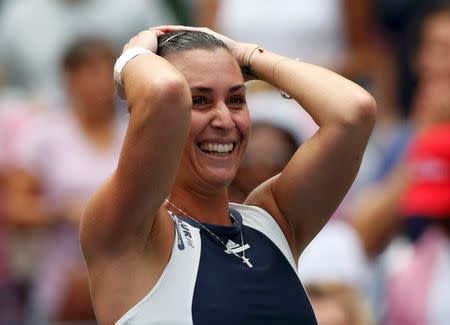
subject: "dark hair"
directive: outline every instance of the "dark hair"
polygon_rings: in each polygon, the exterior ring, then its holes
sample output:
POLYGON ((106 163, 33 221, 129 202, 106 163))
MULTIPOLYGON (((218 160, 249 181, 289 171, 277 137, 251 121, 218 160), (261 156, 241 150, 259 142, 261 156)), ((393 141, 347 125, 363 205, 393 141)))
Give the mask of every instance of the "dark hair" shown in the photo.
POLYGON ((79 67, 85 63, 93 57, 93 56, 102 55, 114 62, 117 52, 112 45, 107 41, 99 37, 84 37, 76 40, 69 45, 65 50, 61 58, 61 67, 63 71, 68 72, 73 70, 79 67))
POLYGON ((158 38, 158 43, 157 54, 164 57, 170 54, 174 54, 183 51, 193 49, 208 49, 223 48, 229 51, 229 49, 224 42, 212 35, 211 34, 199 31, 189 31, 185 30, 181 31, 170 32, 163 35, 158 38))
POLYGON ((410 116, 413 98, 417 86, 418 78, 413 67, 413 63, 420 47, 423 42, 423 38, 424 24, 429 21, 428 19, 441 12, 448 12, 450 9, 450 0, 428 0, 426 1, 413 1, 414 9, 410 10, 407 21, 402 31, 398 46, 399 54, 399 66, 400 80, 398 80, 398 86, 400 91, 399 96, 400 105, 405 116, 410 116))
POLYGON ((423 40, 424 26, 429 20, 431 18, 441 13, 450 13, 450 0, 427 0, 420 4, 418 8, 419 8, 413 16, 410 21, 410 23, 407 27, 406 42, 407 49, 411 55, 414 55, 417 51, 420 45, 423 40))

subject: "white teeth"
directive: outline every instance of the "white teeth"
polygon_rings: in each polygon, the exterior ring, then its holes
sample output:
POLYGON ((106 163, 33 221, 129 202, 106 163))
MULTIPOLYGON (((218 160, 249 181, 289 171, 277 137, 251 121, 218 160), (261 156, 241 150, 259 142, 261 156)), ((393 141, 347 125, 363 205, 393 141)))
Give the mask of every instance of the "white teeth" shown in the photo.
POLYGON ((220 153, 227 153, 232 151, 234 146, 234 144, 233 143, 227 144, 206 143, 205 143, 203 143, 200 145, 200 149, 202 149, 204 151, 220 153))

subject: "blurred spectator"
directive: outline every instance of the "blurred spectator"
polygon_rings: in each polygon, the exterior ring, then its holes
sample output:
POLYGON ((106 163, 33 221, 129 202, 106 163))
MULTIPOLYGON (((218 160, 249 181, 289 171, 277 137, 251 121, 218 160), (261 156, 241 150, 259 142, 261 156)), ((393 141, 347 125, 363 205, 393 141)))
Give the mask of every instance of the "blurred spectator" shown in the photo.
POLYGON ((379 253, 396 232, 399 226, 399 200, 408 181, 408 170, 402 160, 409 147, 411 139, 417 134, 436 124, 450 119, 450 97, 449 93, 450 85, 450 7, 444 6, 440 8, 435 8, 436 11, 429 12, 422 24, 421 36, 415 61, 418 83, 414 97, 412 116, 398 127, 384 161, 381 165, 377 177, 378 183, 359 194, 358 202, 348 213, 352 215, 351 220, 360 233, 369 256, 374 256, 379 253))
POLYGON ((319 283, 311 283, 305 286, 308 293, 319 324, 322 325, 370 325, 375 324, 372 312, 366 300, 353 288, 342 283, 330 282, 323 282, 319 283))
POLYGON ((31 325, 47 319, 63 321, 86 320, 94 320, 87 283, 87 275, 79 246, 78 233, 78 225, 84 205, 95 189, 115 169, 126 126, 126 120, 120 116, 115 98, 112 69, 116 54, 109 43, 101 39, 93 38, 85 38, 76 41, 67 48, 63 56, 62 63, 68 100, 65 109, 52 110, 43 118, 29 127, 18 142, 15 152, 17 167, 10 175, 10 187, 6 210, 11 227, 40 227, 44 232, 43 244, 33 283, 31 309, 31 325))
MULTIPOLYGON (((404 279, 411 279, 412 275, 430 277, 421 273, 425 264, 427 270, 437 270, 432 256, 437 256, 435 248, 446 246, 435 245, 435 239, 442 237, 436 234, 430 237, 434 223, 428 215, 424 218, 423 211, 412 212, 401 205, 406 191, 411 191, 417 179, 415 167, 408 163, 410 152, 414 151, 415 141, 430 132, 436 125, 450 121, 450 65, 450 8, 444 0, 442 7, 434 7, 424 15, 424 19, 420 24, 421 28, 418 35, 417 52, 409 55, 414 59, 413 64, 417 78, 417 85, 415 90, 411 117, 398 127, 397 134, 393 139, 391 147, 380 169, 376 184, 364 190, 348 212, 351 216, 351 220, 363 243, 368 257, 376 257, 381 253, 380 258, 375 260, 377 264, 379 282, 375 283, 377 300, 380 305, 377 309, 383 318, 387 311, 391 313, 400 305, 386 303, 386 292, 390 287, 390 283, 385 283, 386 279, 408 264, 404 279)), ((423 200, 444 198, 444 202, 450 202, 450 197, 434 196, 433 186, 421 188, 422 193, 414 198, 414 203, 407 204, 411 208, 423 200)), ((423 304, 433 304, 434 298, 427 294, 423 294, 431 282, 415 281, 407 282, 420 293, 423 304), (419 282, 425 287, 415 287, 419 282)), ((400 306, 409 306, 420 314, 424 309, 415 309, 411 296, 411 292, 407 290, 401 292, 400 288, 405 289, 404 284, 397 287, 397 297, 402 296, 405 301, 400 306)), ((441 138, 427 149, 441 146, 449 135, 442 134, 441 138)), ((446 296, 450 291, 450 286, 442 286, 441 295, 446 296)), ((417 324, 407 322, 403 319, 396 318, 399 324, 417 324)), ((423 313, 416 320, 424 320, 423 313)), ((448 149, 440 148, 441 153, 448 149)), ((433 204, 429 201, 425 206, 433 204)))
POLYGON ((62 94, 61 81, 59 77, 58 60, 66 47, 80 37, 94 34, 109 41, 119 49, 130 37, 139 31, 152 26, 177 22, 164 1, 158 0, 118 0, 114 1, 102 0, 16 0, 6 2, 0 12, 0 65, 6 72, 9 83, 15 87, 25 88, 33 93, 44 97, 59 98, 62 94))
POLYGON ((407 156, 406 163, 411 166, 411 180, 401 197, 401 214, 409 223, 417 240, 412 253, 403 265, 397 269, 389 280, 388 291, 388 324, 397 325, 435 325, 446 324, 450 316, 448 305, 450 298, 450 154, 450 113, 448 122, 434 126, 418 136, 413 142, 407 156))
POLYGON ((360 234, 369 257, 374 257, 380 254, 393 237, 400 231, 408 236, 414 242, 424 230, 428 223, 421 220, 416 216, 401 221, 400 199, 410 179, 410 169, 405 163, 404 159, 414 137, 434 125, 450 119, 450 81, 439 78, 428 79, 421 80, 417 88, 415 104, 411 118, 399 125, 390 147, 387 152, 385 159, 381 162, 377 177, 376 183, 363 189, 357 196, 352 205, 348 206, 345 213, 349 214, 352 223, 360 234))
POLYGON ((259 184, 281 172, 289 160, 303 141, 312 134, 317 127, 307 113, 300 108, 296 102, 283 100, 277 91, 267 91, 251 91, 247 96, 252 124, 252 132, 243 161, 230 188, 230 201, 237 202, 243 202, 249 193, 259 184))

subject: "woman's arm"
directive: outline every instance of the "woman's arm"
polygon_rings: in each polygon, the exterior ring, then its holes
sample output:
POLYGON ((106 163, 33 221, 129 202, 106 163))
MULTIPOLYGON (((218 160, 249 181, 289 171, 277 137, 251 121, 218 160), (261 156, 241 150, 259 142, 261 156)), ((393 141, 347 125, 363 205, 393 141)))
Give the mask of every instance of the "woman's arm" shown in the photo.
POLYGON ((130 247, 143 247, 150 234, 156 214, 173 183, 190 124, 191 97, 189 88, 183 76, 169 62, 155 54, 157 46, 157 38, 162 32, 154 30, 148 30, 138 34, 124 47, 124 51, 133 47, 142 47, 148 49, 153 53, 138 55, 127 63, 122 72, 122 79, 128 101, 130 116, 128 128, 122 148, 118 165, 116 171, 101 187, 91 199, 83 217, 81 227, 81 241, 88 263, 91 256, 97 254, 102 255, 115 254, 130 247))
MULTIPOLYGON (((343 199, 358 172, 364 151, 375 121, 376 107, 374 99, 364 90, 354 83, 328 70, 308 63, 282 57, 266 50, 262 52, 256 50, 251 56, 250 61, 243 61, 251 64, 253 70, 259 77, 289 94, 309 113, 321 129, 301 146, 285 168, 283 172, 263 184, 250 194, 245 203, 258 205, 268 210, 279 223, 291 244, 294 253, 298 256, 324 225, 343 199)), ((248 50, 245 57, 250 57, 248 50)))

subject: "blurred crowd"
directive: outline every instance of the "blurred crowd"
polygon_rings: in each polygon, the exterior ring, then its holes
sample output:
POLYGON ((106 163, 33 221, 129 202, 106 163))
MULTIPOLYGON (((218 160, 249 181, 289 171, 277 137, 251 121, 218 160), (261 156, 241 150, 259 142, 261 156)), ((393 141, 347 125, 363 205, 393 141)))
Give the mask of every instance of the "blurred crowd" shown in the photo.
MULTIPOLYGON (((240 41, 254 43, 288 56, 324 66, 360 84, 374 96, 378 105, 377 122, 355 183, 330 221, 307 248, 299 259, 299 274, 309 294, 320 325, 445 325, 450 321, 450 0, 244 0, 114 0, 0 0, 0 324, 96 324, 89 296, 87 275, 78 241, 78 225, 84 206, 96 187, 114 171, 127 125, 127 103, 116 97, 112 75, 113 65, 126 41, 139 31, 159 24, 186 24, 209 27, 240 41)), ((277 90, 262 82, 254 81, 248 84, 247 99, 252 120, 252 135, 244 161, 230 189, 230 200, 240 203, 254 187, 281 171, 297 148, 317 131, 317 125, 295 101, 283 98, 277 90)))

